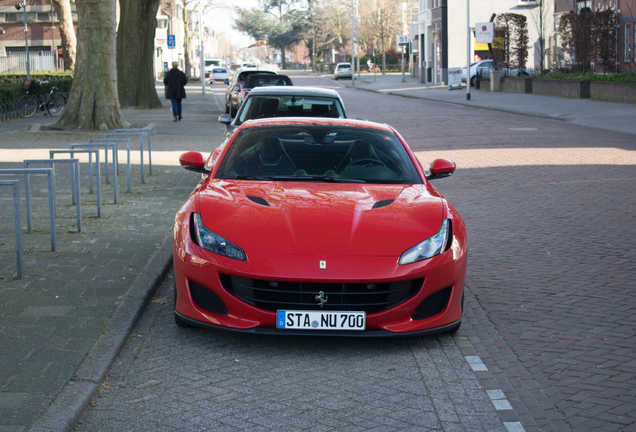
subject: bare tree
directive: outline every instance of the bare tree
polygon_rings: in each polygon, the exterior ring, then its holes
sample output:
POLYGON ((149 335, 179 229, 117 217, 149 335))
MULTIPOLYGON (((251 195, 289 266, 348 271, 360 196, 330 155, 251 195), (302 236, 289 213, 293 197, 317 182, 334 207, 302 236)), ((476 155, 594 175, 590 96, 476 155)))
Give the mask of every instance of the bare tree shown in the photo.
POLYGON ((76 53, 76 40, 75 29, 73 24, 70 0, 49 0, 55 11, 58 17, 61 40, 62 48, 64 59, 64 66, 65 70, 74 70, 76 53))
POLYGON ((154 41, 156 26, 156 17, 159 6, 161 0, 119 0, 120 10, 120 17, 117 35, 117 62, 118 96, 121 107, 157 108, 162 106, 156 91, 153 66, 154 52, 154 41))
POLYGON ((122 115, 119 106, 117 87, 115 25, 116 27, 116 0, 76 0, 78 16, 78 33, 77 56, 74 79, 66 108, 54 128, 59 129, 87 130, 105 130, 129 127, 122 115))
POLYGON ((379 41, 382 55, 382 73, 386 75, 386 51, 395 40, 398 30, 402 28, 402 16, 399 10, 399 3, 392 0, 362 0, 360 6, 360 11, 364 25, 370 29, 375 41, 379 41))
MULTIPOLYGON (((537 6, 530 10, 530 17, 537 31, 539 37, 538 42, 540 54, 539 69, 541 75, 543 75, 545 68, 546 39, 548 32, 549 18, 554 8, 553 3, 554 0, 536 0, 537 6)), ((535 58, 535 66, 536 64, 536 56, 535 58)))

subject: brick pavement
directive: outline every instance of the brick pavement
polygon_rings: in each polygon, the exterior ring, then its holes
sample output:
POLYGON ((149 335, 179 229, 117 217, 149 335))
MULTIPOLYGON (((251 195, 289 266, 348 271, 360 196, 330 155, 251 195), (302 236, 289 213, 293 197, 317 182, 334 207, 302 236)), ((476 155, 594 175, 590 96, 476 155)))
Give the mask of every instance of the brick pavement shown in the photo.
MULTIPOLYGON (((636 145, 632 134, 594 128, 542 118, 529 112, 530 118, 491 111, 455 108, 429 100, 442 96, 423 96, 428 102, 410 96, 401 102, 408 117, 388 108, 381 115, 404 135, 425 165, 434 157, 449 157, 458 163, 458 171, 451 179, 434 183, 466 219, 469 237, 466 320, 457 340, 465 355, 479 355, 488 370, 476 373, 485 389, 502 388, 526 430, 591 431, 636 430, 636 340, 634 336, 636 228, 633 215, 636 204, 636 145), (416 117, 423 130, 408 126, 416 117)), ((541 109, 520 94, 516 103, 529 111, 541 109)), ((616 103, 608 113, 631 112, 633 105, 616 103)), ((571 101, 570 113, 589 109, 589 104, 571 101)), ((629 131, 635 123, 620 117, 629 131)), ((397 94, 388 84, 384 83, 385 92, 397 94)), ((546 97, 561 105, 569 101, 546 97)))

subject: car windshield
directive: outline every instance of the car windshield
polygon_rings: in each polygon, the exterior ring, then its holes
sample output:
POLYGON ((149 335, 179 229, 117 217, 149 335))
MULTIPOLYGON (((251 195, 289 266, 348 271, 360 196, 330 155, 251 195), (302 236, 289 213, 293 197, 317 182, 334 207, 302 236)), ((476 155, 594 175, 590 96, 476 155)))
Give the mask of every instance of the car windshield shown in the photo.
POLYGON ((214 68, 213 73, 227 73, 227 70, 223 68, 221 69, 215 69, 214 68))
POLYGON ((280 125, 249 127, 241 130, 235 138, 221 162, 215 178, 261 181, 300 181, 350 183, 396 184, 421 184, 422 182, 406 150, 397 136, 392 132, 372 128, 337 125, 307 125, 280 125))
POLYGON ((351 68, 351 65, 349 64, 341 64, 337 67, 340 69, 351 68))
POLYGON ((249 120, 264 118, 297 116, 308 117, 317 117, 346 118, 344 110, 338 98, 298 96, 288 95, 290 96, 252 96, 248 97, 237 119, 237 125, 249 120))

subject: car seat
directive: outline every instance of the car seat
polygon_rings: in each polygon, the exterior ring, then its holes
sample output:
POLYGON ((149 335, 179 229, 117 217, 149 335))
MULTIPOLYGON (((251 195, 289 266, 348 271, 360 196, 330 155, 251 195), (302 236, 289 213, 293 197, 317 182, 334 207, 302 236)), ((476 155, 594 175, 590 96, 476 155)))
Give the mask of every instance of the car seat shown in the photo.
POLYGON ((340 173, 350 164, 358 160, 365 159, 375 159, 380 161, 377 155, 374 148, 368 140, 364 139, 360 139, 355 141, 350 147, 348 151, 345 156, 336 169, 336 172, 340 173))

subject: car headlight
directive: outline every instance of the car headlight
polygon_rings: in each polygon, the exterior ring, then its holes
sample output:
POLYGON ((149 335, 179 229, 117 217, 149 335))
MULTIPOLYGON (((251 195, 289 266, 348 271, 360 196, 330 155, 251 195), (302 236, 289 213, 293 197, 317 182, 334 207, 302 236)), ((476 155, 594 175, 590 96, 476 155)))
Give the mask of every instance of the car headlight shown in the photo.
POLYGON ((246 261, 246 256, 243 250, 219 235, 207 228, 203 223, 199 214, 193 212, 193 225, 195 237, 195 240, 199 246, 214 253, 230 258, 243 261, 246 261))
POLYGON ((446 219, 442 221, 441 229, 434 235, 408 250, 401 255, 398 264, 403 265, 412 263, 430 258, 440 254, 445 251, 450 243, 451 230, 450 229, 450 221, 446 219))

